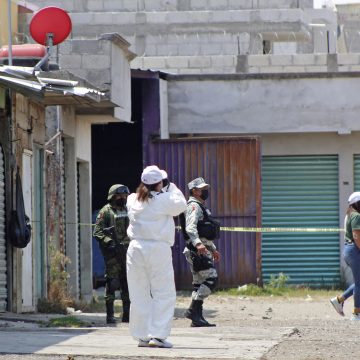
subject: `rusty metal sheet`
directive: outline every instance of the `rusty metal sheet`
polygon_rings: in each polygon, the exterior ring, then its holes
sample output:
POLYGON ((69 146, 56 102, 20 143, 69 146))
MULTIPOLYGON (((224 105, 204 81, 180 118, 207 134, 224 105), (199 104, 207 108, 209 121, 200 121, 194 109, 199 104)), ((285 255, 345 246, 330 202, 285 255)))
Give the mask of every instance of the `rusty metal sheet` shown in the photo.
MULTIPOLYGON (((177 184, 188 198, 187 183, 194 178, 201 176, 211 185, 209 198, 206 203, 215 217, 221 221, 223 227, 255 227, 261 225, 260 142, 258 137, 218 137, 216 138, 192 138, 158 141, 149 144, 147 164, 157 164, 168 172, 170 180, 177 184)), ((222 231, 220 239, 215 242, 223 258, 217 266, 219 274, 219 287, 232 287, 247 283, 255 283, 261 281, 261 234, 241 232, 228 232, 222 231)), ((182 253, 184 246, 182 236, 178 232, 173 250, 173 254, 176 283, 178 289, 191 289, 191 278, 189 269, 182 253)))

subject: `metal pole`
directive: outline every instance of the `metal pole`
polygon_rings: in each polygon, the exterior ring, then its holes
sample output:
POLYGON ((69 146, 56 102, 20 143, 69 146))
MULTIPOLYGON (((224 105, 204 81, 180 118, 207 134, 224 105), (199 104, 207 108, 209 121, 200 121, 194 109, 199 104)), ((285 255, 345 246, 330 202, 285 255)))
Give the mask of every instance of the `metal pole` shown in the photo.
POLYGON ((11 0, 8 0, 8 62, 9 66, 11 66, 13 65, 12 58, 12 25, 11 6, 11 0))

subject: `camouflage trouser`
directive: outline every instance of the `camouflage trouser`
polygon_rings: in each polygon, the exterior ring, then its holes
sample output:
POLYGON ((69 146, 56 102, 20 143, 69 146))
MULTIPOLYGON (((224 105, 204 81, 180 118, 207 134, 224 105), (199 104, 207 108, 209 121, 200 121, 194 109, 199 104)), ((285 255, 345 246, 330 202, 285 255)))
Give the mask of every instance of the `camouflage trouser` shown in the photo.
POLYGON ((129 294, 127 281, 126 274, 126 253, 124 253, 123 256, 118 255, 117 257, 105 258, 105 277, 106 281, 105 290, 105 301, 110 302, 115 300, 115 291, 121 289, 121 299, 124 301, 129 301, 129 294))
MULTIPOLYGON (((206 270, 194 271, 193 265, 193 261, 191 257, 191 253, 189 249, 185 248, 183 252, 190 267, 192 273, 193 279, 193 283, 192 281, 193 286, 192 299, 195 300, 203 300, 209 296, 216 286, 218 277, 217 272, 212 261, 212 266, 206 270)), ((212 254, 206 255, 212 260, 212 254)))

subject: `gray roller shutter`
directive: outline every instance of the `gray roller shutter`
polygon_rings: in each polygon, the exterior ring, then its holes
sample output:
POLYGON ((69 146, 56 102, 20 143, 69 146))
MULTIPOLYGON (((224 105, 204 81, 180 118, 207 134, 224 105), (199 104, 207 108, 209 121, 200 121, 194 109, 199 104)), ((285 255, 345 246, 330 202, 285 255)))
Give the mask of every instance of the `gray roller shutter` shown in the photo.
POLYGON ((5 181, 4 160, 3 151, 0 145, 0 312, 6 311, 7 297, 7 271, 6 252, 5 229, 5 181))
MULTIPOLYGON (((262 221, 264 227, 324 228, 339 227, 338 200, 338 156, 263 156, 262 171, 262 221)), ((340 281, 340 264, 339 233, 324 232, 310 233, 296 232, 298 233, 264 233, 262 237, 262 268, 264 282, 268 281, 271 275, 277 276, 281 271, 289 276, 291 284, 304 284, 322 286, 337 285, 340 281)))

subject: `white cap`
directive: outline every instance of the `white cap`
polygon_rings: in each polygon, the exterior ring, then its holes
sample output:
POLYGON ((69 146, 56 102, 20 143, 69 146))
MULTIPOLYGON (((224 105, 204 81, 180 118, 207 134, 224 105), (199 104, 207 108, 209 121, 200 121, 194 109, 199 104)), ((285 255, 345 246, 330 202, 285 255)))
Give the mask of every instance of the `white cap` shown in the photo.
POLYGON ((167 179, 168 177, 168 175, 166 171, 161 169, 160 172, 161 170, 162 175, 162 179, 167 179))
POLYGON ((163 179, 163 175, 160 169, 155 165, 150 165, 152 166, 147 166, 143 171, 141 176, 141 180, 144 184, 149 185, 151 185, 159 183, 163 179))
POLYGON ((359 200, 360 202, 360 192, 353 192, 350 196, 348 200, 348 204, 351 205, 358 202, 359 200))

